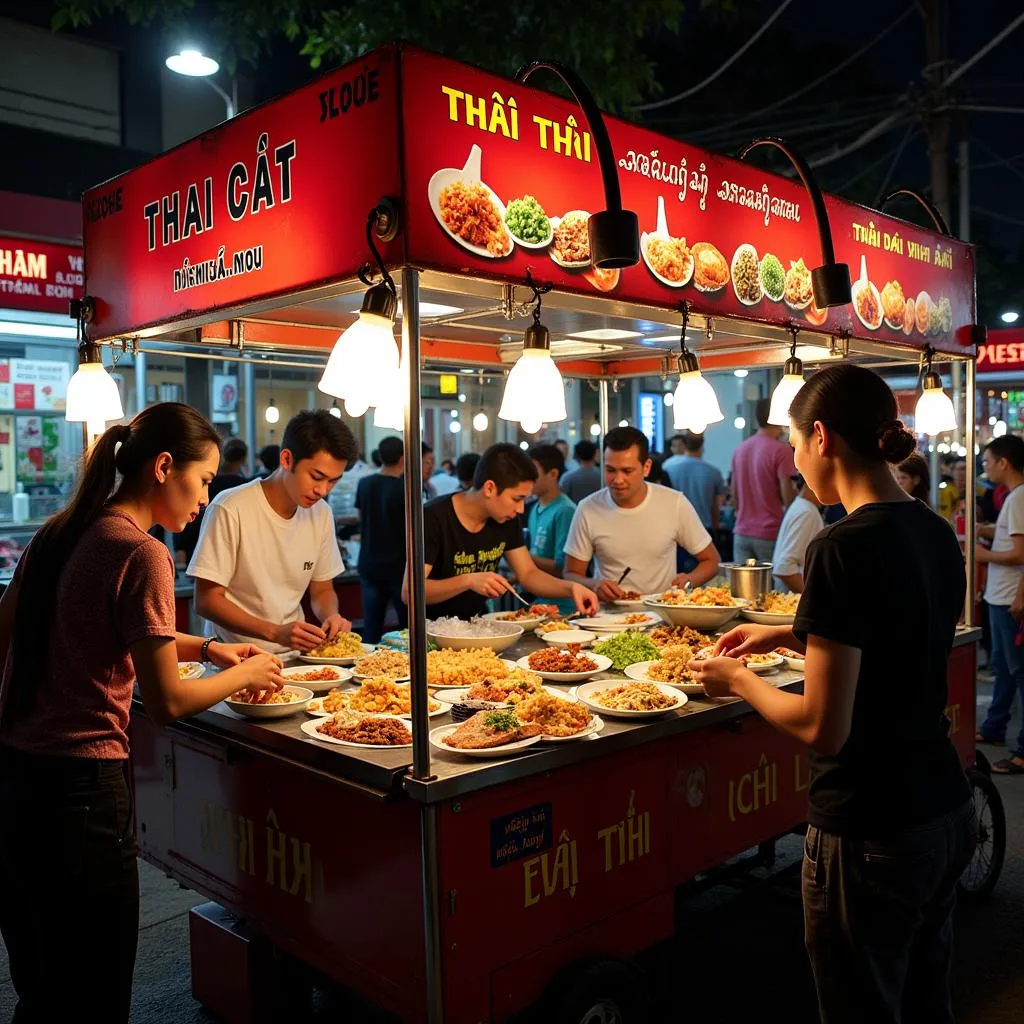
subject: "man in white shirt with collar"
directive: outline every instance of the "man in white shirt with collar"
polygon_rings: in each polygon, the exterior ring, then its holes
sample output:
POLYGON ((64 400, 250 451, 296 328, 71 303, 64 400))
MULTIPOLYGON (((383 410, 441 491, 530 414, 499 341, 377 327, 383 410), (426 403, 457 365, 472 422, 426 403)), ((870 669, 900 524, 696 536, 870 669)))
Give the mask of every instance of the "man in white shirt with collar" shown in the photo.
POLYGON ((686 497, 673 489, 646 483, 646 477, 651 467, 647 437, 633 427, 617 427, 608 432, 604 441, 605 488, 584 499, 578 506, 565 545, 564 577, 595 588, 602 601, 618 600, 626 589, 648 594, 691 583, 698 587, 716 575, 720 559, 709 535, 686 497), (691 573, 675 573, 677 544, 699 560, 691 573), (592 558, 596 560, 595 580, 586 577, 587 566, 592 558), (628 566, 630 570, 621 587, 617 582, 628 566))
POLYGON ((282 440, 279 468, 266 479, 258 479, 219 494, 206 510, 198 544, 187 571, 195 580, 195 610, 212 624, 215 635, 224 641, 252 643, 274 653, 308 651, 352 627, 340 614, 333 579, 344 571, 336 537, 333 513, 324 499, 358 455, 358 447, 349 428, 325 410, 299 412, 286 426, 282 440), (318 623, 305 621, 301 602, 307 588, 318 623))
POLYGON ((786 511, 782 521, 773 554, 774 589, 784 592, 802 593, 804 584, 804 570, 807 548, 823 528, 821 506, 815 494, 801 477, 794 477, 797 489, 797 495, 786 511))

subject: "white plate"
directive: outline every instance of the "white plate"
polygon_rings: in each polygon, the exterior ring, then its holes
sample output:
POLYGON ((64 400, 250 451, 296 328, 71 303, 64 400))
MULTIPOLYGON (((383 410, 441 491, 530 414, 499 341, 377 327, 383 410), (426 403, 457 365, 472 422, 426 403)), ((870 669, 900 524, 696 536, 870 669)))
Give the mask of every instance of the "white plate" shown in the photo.
POLYGON ((303 680, 298 680, 303 686, 315 694, 321 694, 329 691, 352 679, 353 673, 347 669, 337 666, 321 664, 317 665, 303 665, 283 669, 280 675, 290 679, 309 672, 321 669, 329 669, 337 673, 338 678, 334 680, 317 681, 303 680))
MULTIPOLYGON (((552 242, 554 228, 551 222, 551 218, 548 216, 549 224, 549 234, 545 239, 539 242, 530 242, 522 239, 513 232, 506 222, 505 227, 515 244, 525 249, 532 250, 538 250, 546 248, 552 242)), ((525 199, 525 196, 516 196, 509 204, 517 199, 525 199)), ((543 210, 546 217, 547 211, 543 210)))
POLYGON ((545 643, 563 646, 572 643, 587 647, 599 638, 595 633, 582 630, 576 629, 572 630, 559 630, 539 635, 545 643))
POLYGON ((875 331, 882 326, 883 318, 880 294, 876 286, 869 280, 856 280, 852 286, 852 305, 859 320, 868 330, 875 331), (866 290, 870 291, 878 313, 877 322, 869 322, 862 315, 857 300, 857 295, 866 290))
POLYGON ((299 699, 286 704, 251 704, 225 699, 224 704, 237 714, 256 719, 274 719, 287 717, 304 709, 313 695, 312 691, 304 687, 289 686, 284 688, 299 695, 299 699))
POLYGON ((563 219, 571 213, 580 213, 585 214, 589 222, 590 213, 587 211, 577 210, 567 211, 563 217, 557 217, 549 218, 553 229, 552 236, 552 243, 549 244, 549 255, 552 261, 558 265, 566 269, 584 269, 592 265, 592 258, 585 261, 563 261, 555 255, 553 243, 553 235, 563 219))
POLYGON ((647 674, 647 670, 658 662, 652 661, 645 661, 628 666, 624 671, 626 676, 636 681, 652 683, 671 687, 691 696, 705 696, 705 691, 703 685, 699 683, 672 683, 651 679, 647 674))
POLYGON ((205 668, 200 662, 179 662, 179 668, 187 668, 187 672, 183 675, 178 676, 182 680, 189 680, 201 678, 205 673, 205 668))
POLYGON ((355 655, 337 658, 318 656, 315 657, 308 654, 298 654, 298 660, 307 664, 341 666, 351 666, 358 658, 372 653, 377 650, 376 645, 361 644, 363 653, 359 655, 355 655))
POLYGON ((469 186, 480 184, 487 191, 503 225, 506 212, 505 206, 495 192, 480 179, 481 149, 474 143, 463 168, 443 168, 434 173, 428 185, 428 199, 432 210, 439 224, 452 240, 468 251, 485 258, 491 259, 508 257, 515 247, 510 234, 508 246, 505 252, 497 254, 491 252, 485 247, 471 244, 448 228, 440 209, 440 194, 444 188, 459 181, 469 186))
POLYGON ((525 656, 517 662, 518 667, 535 674, 547 681, 554 682, 573 683, 588 680, 598 673, 606 671, 612 667, 612 661, 605 656, 589 653, 584 656, 595 662, 597 667, 591 671, 583 672, 546 672, 530 667, 529 662, 529 656, 525 656))
POLYGON ((515 620, 502 618, 510 612, 495 612, 485 614, 483 618, 489 620, 499 622, 503 624, 519 626, 525 631, 534 629, 539 625, 548 620, 549 616, 538 616, 526 618, 520 618, 515 620))
POLYGON ((745 306, 754 306, 760 303, 765 296, 760 280, 760 258, 755 247, 749 243, 743 243, 735 250, 730 265, 730 274, 734 293, 738 301, 745 306), (738 258, 744 251, 753 253, 757 284, 761 294, 754 300, 746 299, 740 296, 736 283, 735 270, 738 258))
POLYGON ((802 673, 805 671, 805 659, 797 658, 785 657, 784 660, 789 669, 802 673))
POLYGON ((429 735, 429 739, 432 746, 442 751, 452 754, 460 754, 472 757, 494 759, 525 750, 540 742, 542 738, 541 734, 522 740, 495 747, 480 749, 468 750, 451 747, 443 742, 444 737, 452 734, 463 722, 456 725, 448 725, 439 727, 432 730, 429 735))
POLYGON ((676 605, 668 604, 655 600, 661 595, 646 595, 644 601, 644 606, 656 611, 670 625, 688 626, 703 631, 718 629, 733 618, 751 602, 744 599, 733 598, 734 606, 692 605, 676 605))
POLYGON ((541 738, 543 743, 561 743, 572 742, 586 739, 599 733, 603 730, 605 723, 598 715, 593 715, 587 727, 580 732, 570 736, 558 737, 542 733, 541 738))
MULTIPOLYGON (((763 663, 744 665, 748 670, 756 674, 764 674, 775 671, 785 663, 785 659, 781 656, 777 655, 773 655, 773 660, 763 663)), ((699 655, 704 655, 704 653, 713 651, 713 648, 705 648, 703 652, 698 652, 699 655)), ((706 657, 710 658, 713 654, 707 654, 706 657)))
MULTIPOLYGON (((308 714, 317 717, 330 717, 334 712, 323 711, 320 706, 323 698, 315 698, 308 703, 305 709, 308 714)), ((411 717, 411 713, 405 713, 393 715, 379 712, 366 712, 355 711, 353 713, 370 715, 374 717, 388 717, 403 718, 407 719, 411 717)), ((428 717, 436 717, 447 714, 450 709, 442 704, 440 708, 434 711, 428 711, 428 717)), ((430 698, 436 700, 433 696, 430 698)))
MULTIPOLYGON (((312 739, 321 742, 346 747, 377 750, 407 749, 412 747, 412 742, 405 744, 386 745, 374 744, 365 744, 348 741, 344 741, 319 733, 317 727, 324 719, 314 719, 303 722, 300 728, 303 733, 312 739)), ((411 723, 408 719, 404 719, 406 726, 411 730, 411 723)), ((376 716, 380 717, 390 717, 388 716, 376 716)))
POLYGON ((597 702, 594 697, 602 691, 628 685, 621 680, 603 680, 583 684, 575 689, 578 699, 599 714, 611 717, 628 718, 644 718, 661 716, 684 706, 687 702, 687 695, 677 688, 661 683, 654 683, 665 696, 673 699, 673 705, 662 709, 643 711, 619 710, 607 708, 597 702))
MULTIPOLYGON (((460 703, 465 700, 467 694, 471 687, 451 687, 435 691, 431 696, 436 700, 449 704, 460 703)), ((552 696, 564 699, 573 700, 573 698, 564 692, 549 686, 543 686, 542 690, 552 696)), ((494 702, 495 707, 506 706, 494 702)))
POLYGON ((742 616, 751 621, 758 624, 773 625, 792 624, 795 619, 795 613, 789 613, 758 611, 746 608, 741 611, 742 616))
POLYGON ((612 605, 620 608, 627 612, 631 610, 639 610, 643 608, 643 595, 639 598, 635 599, 621 599, 610 602, 612 605))
POLYGON ((622 621, 626 616, 622 614, 607 616, 599 616, 588 618, 576 618, 571 621, 574 626, 581 629, 599 633, 614 633, 630 631, 642 631, 662 623, 660 616, 647 613, 645 621, 638 623, 626 623, 622 621))

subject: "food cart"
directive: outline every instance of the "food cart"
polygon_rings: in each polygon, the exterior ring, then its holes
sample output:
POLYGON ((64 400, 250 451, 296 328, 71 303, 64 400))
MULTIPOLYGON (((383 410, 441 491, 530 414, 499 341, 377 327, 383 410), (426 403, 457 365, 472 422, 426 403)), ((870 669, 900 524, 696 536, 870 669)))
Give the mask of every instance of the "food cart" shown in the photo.
MULTIPOLYGON (((386 46, 275 101, 256 108, 86 194, 86 328, 88 342, 144 348, 151 337, 249 351, 265 346, 327 351, 357 315, 366 286, 394 273, 400 300, 405 449, 420 448, 419 373, 424 365, 476 372, 514 360, 533 286, 544 286, 543 317, 563 377, 597 383, 606 430, 609 384, 624 377, 674 371, 681 335, 703 369, 780 366, 796 354, 809 366, 843 357, 881 368, 929 356, 966 365, 966 444, 973 448, 974 273, 972 248, 948 237, 821 194, 797 157, 802 184, 600 115, 572 75, 565 75, 581 105, 420 50, 386 46), (517 240, 492 216, 478 235, 441 196, 453 182, 502 216, 512 200, 534 196, 549 219, 550 236, 517 240), (812 295, 842 296, 846 264, 853 271, 855 302, 817 309, 812 295), (591 213, 589 253, 557 226, 591 213), (421 317, 424 300, 460 308, 444 317, 421 317), (637 212, 642 241, 638 255, 628 210, 637 212), (898 290, 907 321, 894 319, 898 290)), ((299 717, 259 724, 219 707, 164 729, 153 725, 139 704, 133 709, 132 754, 138 837, 143 856, 243 919, 252 932, 403 1020, 462 1024, 507 1020, 540 1005, 543 1020, 644 1020, 631 958, 674 932, 674 891, 684 882, 804 821, 808 772, 805 751, 739 702, 692 698, 682 710, 637 722, 609 719, 601 736, 486 762, 431 750, 428 734, 419 459, 406 466, 414 746, 410 750, 327 747, 301 733, 299 717)), ((976 631, 970 606, 950 658, 950 720, 964 764, 974 765, 976 631)), ((260 969, 253 958, 205 960, 199 951, 231 946, 193 921, 195 990, 225 1011, 217 992, 251 991, 260 969)), ((778 685, 800 685, 794 672, 778 685)))

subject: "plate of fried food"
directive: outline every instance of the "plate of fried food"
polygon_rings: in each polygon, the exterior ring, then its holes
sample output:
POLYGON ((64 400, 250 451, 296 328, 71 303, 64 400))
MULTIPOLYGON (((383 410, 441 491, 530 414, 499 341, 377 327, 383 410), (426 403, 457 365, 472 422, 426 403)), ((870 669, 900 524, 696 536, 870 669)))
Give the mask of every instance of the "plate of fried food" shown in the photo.
POLYGON ((511 623, 522 627, 524 631, 535 628, 548 619, 559 618, 559 610, 557 606, 546 604, 535 604, 525 608, 520 608, 514 611, 509 611, 488 613, 482 616, 483 619, 496 622, 511 623))
POLYGON ((351 666, 357 658, 372 653, 376 648, 372 645, 363 644, 359 634, 351 632, 338 633, 331 641, 326 641, 307 653, 299 655, 299 660, 308 664, 321 665, 336 665, 351 666))
POLYGON ((487 258, 501 258, 510 255, 515 245, 505 223, 506 208, 496 193, 481 180, 482 149, 474 143, 463 168, 442 168, 434 173, 428 185, 428 199, 432 210, 441 227, 455 242, 476 255, 487 258))
POLYGON ((190 662, 178 662, 178 676, 179 680, 188 680, 200 678, 205 674, 205 668, 201 663, 189 661, 190 662))
POLYGON ((499 658, 492 648, 471 648, 467 649, 443 649, 427 653, 427 684, 433 687, 468 687, 488 679, 498 679, 506 677, 515 666, 514 662, 499 658))
POLYGON ((638 609, 643 607, 643 599, 644 595, 638 591, 632 590, 622 590, 621 597, 610 602, 614 606, 624 609, 638 609))
POLYGON ((687 645, 693 650, 698 650, 716 643, 715 637, 688 626, 673 626, 663 624, 650 631, 647 636, 659 649, 683 644, 687 645))
POLYGON ((642 662, 629 666, 625 669, 626 676, 637 681, 668 685, 678 689, 687 695, 703 696, 705 692, 702 684, 694 678, 688 666, 693 657, 693 650, 689 645, 680 644, 674 646, 664 647, 660 660, 642 662))
POLYGON ((542 639, 548 633, 556 631, 569 631, 575 628, 570 622, 564 619, 558 618, 541 624, 534 629, 534 634, 542 639))
POLYGON ((525 750, 539 742, 542 737, 542 729, 540 725, 520 721, 514 709, 498 709, 479 712, 460 724, 441 726, 431 731, 429 738, 432 746, 447 753, 457 753, 472 757, 498 758, 525 750))
POLYGON ((730 277, 729 263, 719 249, 710 242, 697 242, 691 249, 694 265, 693 282, 697 290, 709 294, 719 293, 729 283, 730 277))
POLYGON ((278 691, 265 690, 257 693, 248 689, 238 690, 224 701, 227 707, 239 714, 250 718, 271 719, 287 717, 304 709, 314 694, 308 688, 289 685, 278 691))
POLYGON ((646 681, 628 681, 603 680, 583 684, 576 689, 577 698, 594 711, 611 717, 624 718, 655 717, 683 707, 687 702, 687 695, 677 688, 665 684, 646 681))
POLYGON ((795 671, 803 672, 805 665, 805 656, 794 650, 783 647, 777 647, 774 653, 782 657, 785 661, 788 668, 795 671))
POLYGON ((315 694, 324 693, 336 687, 341 683, 348 682, 352 677, 352 672, 347 669, 336 666, 326 665, 305 665, 286 668, 282 670, 281 675, 295 683, 300 683, 315 694))
POLYGON ((545 649, 536 651, 520 659, 517 664, 521 669, 537 674, 543 679, 550 682, 577 682, 589 679, 597 673, 608 670, 613 665, 609 658, 592 653, 582 654, 579 644, 570 644, 563 648, 552 646, 545 649))
POLYGON ((604 723, 600 717, 592 714, 588 707, 580 701, 542 691, 530 697, 516 707, 516 715, 521 722, 531 723, 541 726, 543 742, 561 743, 584 739, 597 734, 604 728, 604 723))
POLYGON ((733 597, 729 586, 703 586, 687 591, 677 587, 658 594, 646 595, 644 605, 655 610, 670 625, 687 626, 699 629, 716 629, 722 626, 750 603, 746 600, 733 597))
POLYGON ((408 748, 412 746, 411 724, 407 720, 390 716, 362 714, 344 710, 328 717, 310 720, 302 723, 301 729, 304 734, 314 740, 341 746, 368 748, 408 748))
MULTIPOLYGON (((746 668, 759 675, 773 672, 785 663, 785 658, 774 652, 759 654, 749 654, 741 655, 735 658, 746 668)), ((715 655, 713 647, 708 647, 696 653, 694 660, 700 661, 712 659, 715 655)), ((725 657, 734 657, 731 655, 721 655, 725 657)))
POLYGON ((407 681, 410 677, 410 664, 409 657, 406 653, 392 650, 378 650, 373 653, 357 659, 353 667, 353 677, 357 680, 375 679, 383 677, 396 681, 407 681))
POLYGON ((505 666, 512 666, 504 675, 484 679, 470 686, 455 687, 437 690, 433 693, 434 698, 448 704, 457 704, 466 700, 481 701, 500 706, 520 703, 528 697, 547 689, 552 693, 558 695, 558 691, 543 686, 540 674, 523 669, 512 662, 504 662, 505 666))
POLYGON ((573 627, 591 632, 607 634, 628 631, 642 631, 660 623, 660 616, 645 612, 635 612, 631 613, 577 618, 573 620, 573 627))
POLYGON ((548 251, 553 262, 566 269, 581 270, 590 266, 592 261, 589 234, 589 223, 590 213, 582 210, 570 210, 560 217, 551 218, 550 222, 553 229, 553 235, 548 251))
MULTIPOLYGON (((325 717, 343 711, 349 711, 407 718, 411 715, 411 690, 408 684, 397 684, 386 678, 367 681, 359 688, 335 689, 322 696, 309 701, 305 709, 307 713, 319 717, 325 717)), ((448 708, 436 699, 428 698, 428 716, 433 717, 447 713, 448 708)))
POLYGON ((664 197, 659 194, 658 201, 656 230, 652 232, 642 232, 640 240, 640 247, 644 262, 651 274, 660 282, 670 287, 679 288, 689 284, 694 270, 694 258, 686 242, 685 237, 676 237, 669 234, 664 197))
POLYGON ((758 624, 773 625, 790 624, 794 621, 800 598, 800 594, 772 591, 765 594, 758 600, 742 610, 741 614, 750 621, 758 624))

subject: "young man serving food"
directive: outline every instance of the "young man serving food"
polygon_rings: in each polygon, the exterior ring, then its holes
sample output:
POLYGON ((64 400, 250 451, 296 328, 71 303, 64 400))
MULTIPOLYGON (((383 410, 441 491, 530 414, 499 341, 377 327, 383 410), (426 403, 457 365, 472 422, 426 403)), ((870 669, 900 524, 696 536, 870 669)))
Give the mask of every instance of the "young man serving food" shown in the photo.
POLYGON ((258 479, 220 494, 206 510, 198 545, 187 571, 195 580, 196 611, 210 622, 217 638, 231 642, 250 642, 276 654, 291 650, 308 651, 352 627, 340 614, 333 579, 344 571, 331 509, 324 499, 359 453, 350 429, 324 410, 297 413, 284 429, 279 468, 266 479, 258 479), (318 623, 306 621, 301 603, 307 588, 318 623))
MULTIPOLYGON (((557 578, 539 569, 525 546, 519 521, 538 474, 534 462, 514 444, 502 443, 491 446, 479 460, 470 491, 441 496, 424 507, 424 567, 427 614, 430 618, 453 616, 466 619, 486 612, 488 599, 500 597, 513 588, 507 579, 496 571, 504 558, 525 590, 538 596, 570 599, 581 613, 593 614, 599 605, 595 594, 578 583, 557 578)), ((408 565, 403 586, 403 598, 408 604, 408 565)))

